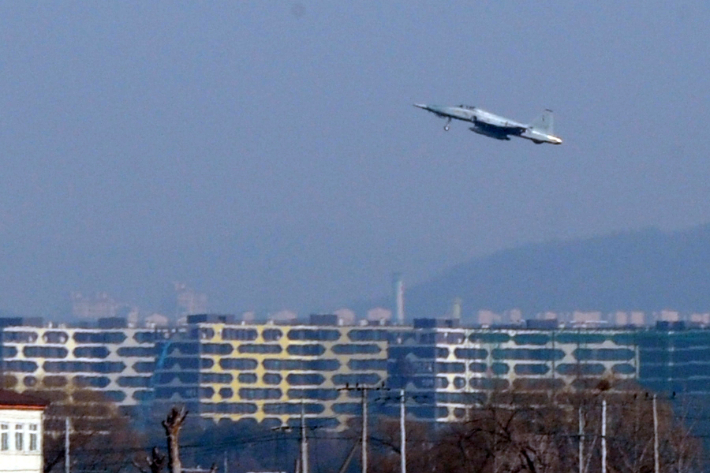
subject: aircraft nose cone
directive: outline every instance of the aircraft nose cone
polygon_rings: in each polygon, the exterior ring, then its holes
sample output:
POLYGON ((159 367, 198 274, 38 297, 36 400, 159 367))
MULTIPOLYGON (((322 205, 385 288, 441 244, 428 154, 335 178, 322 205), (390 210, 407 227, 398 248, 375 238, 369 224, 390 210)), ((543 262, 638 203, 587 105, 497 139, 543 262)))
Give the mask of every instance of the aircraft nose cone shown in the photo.
POLYGON ((412 104, 416 107, 418 108, 425 109, 425 110, 429 107, 425 104, 412 104))

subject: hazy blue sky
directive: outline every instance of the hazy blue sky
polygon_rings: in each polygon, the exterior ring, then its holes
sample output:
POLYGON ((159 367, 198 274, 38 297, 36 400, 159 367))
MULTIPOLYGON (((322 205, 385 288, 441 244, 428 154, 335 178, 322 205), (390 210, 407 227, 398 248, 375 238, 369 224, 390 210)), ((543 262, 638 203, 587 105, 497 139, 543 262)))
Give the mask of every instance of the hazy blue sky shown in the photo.
POLYGON ((474 256, 532 241, 593 235, 651 226, 674 230, 710 221, 709 113, 710 107, 710 4, 705 1, 636 1, 616 2, 262 2, 0 2, 0 308, 26 313, 55 314, 69 291, 106 291, 122 301, 156 307, 170 281, 181 280, 210 295, 210 309, 227 312, 282 308, 333 309, 352 299, 388 293, 391 271, 399 270, 411 284, 474 256), (556 131, 566 141, 561 147, 539 146, 523 140, 500 142, 471 133, 461 122, 445 133, 442 121, 410 105, 415 102, 475 105, 526 122, 545 108, 555 109, 556 131))

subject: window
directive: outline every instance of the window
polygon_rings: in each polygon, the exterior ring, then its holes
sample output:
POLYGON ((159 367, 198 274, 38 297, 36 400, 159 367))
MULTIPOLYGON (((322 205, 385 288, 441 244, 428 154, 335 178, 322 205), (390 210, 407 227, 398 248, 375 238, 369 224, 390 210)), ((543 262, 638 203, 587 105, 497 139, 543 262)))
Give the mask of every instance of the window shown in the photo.
POLYGON ((372 354, 379 353, 383 350, 377 345, 373 344, 340 344, 332 346, 332 351, 337 354, 372 354))
POLYGON ((140 361, 142 362, 138 362, 134 363, 133 368, 136 372, 141 373, 150 373, 154 371, 154 362, 150 361, 140 361))
POLYGON ((245 353, 268 354, 277 354, 282 352, 282 348, 280 345, 266 344, 243 344, 238 347, 239 353, 245 353))
POLYGON ((14 358, 17 354, 18 352, 16 348, 11 346, 3 346, 1 347, 0 348, 0 356, 3 358, 14 358))
POLYGON ((123 387, 130 387, 134 388, 139 387, 150 387, 151 378, 146 376, 125 376, 117 378, 117 382, 118 386, 123 387))
POLYGON ((288 332, 288 338, 291 340, 300 340, 323 341, 334 341, 340 339, 340 332, 336 330, 322 329, 293 329, 288 332))
POLYGON ((262 336, 265 341, 274 341, 279 340, 282 336, 283 335, 281 331, 282 330, 274 329, 266 329, 262 332, 262 336))
POLYGON ((100 332, 77 332, 72 336, 77 343, 90 343, 113 344, 121 344, 126 340, 127 336, 120 332, 100 332))
POLYGON ((29 439, 29 450, 33 452, 39 450, 38 424, 30 424, 29 427, 30 432, 29 439))
POLYGON ((365 329, 353 329, 348 332, 348 338, 353 341, 386 341, 389 339, 389 335, 387 331, 383 330, 365 329))
POLYGON ((589 360, 612 361, 623 361, 632 360, 636 353, 630 349, 620 349, 606 348, 588 349, 581 348, 574 350, 573 354, 577 360, 589 360))
POLYGON ((103 376, 89 376, 77 375, 79 376, 74 376, 73 381, 74 385, 83 387, 104 388, 108 386, 111 381, 109 377, 103 376))
POLYGON ((74 349, 74 356, 77 358, 106 358, 111 352, 105 347, 78 347, 74 349))
POLYGON ((457 359, 485 359, 488 354, 487 350, 478 348, 457 348, 453 351, 457 359))
POLYGON ((203 353, 207 354, 224 355, 228 355, 233 352, 233 348, 231 344, 225 343, 221 344, 213 343, 207 343, 203 345, 203 353))
POLYGON ((545 361, 556 360, 561 360, 566 355, 562 350, 545 348, 539 349, 519 349, 496 349, 492 350, 492 355, 494 359, 523 360, 545 361))
POLYGON ((8 371, 23 372, 31 373, 37 370, 38 366, 34 361, 20 360, 10 360, 8 361, 3 361, 2 365, 4 370, 8 371))
POLYGON ((258 379, 256 374, 252 373, 240 373, 238 376, 238 380, 240 383, 247 384, 251 384, 256 383, 258 379))
POLYGON ((33 332, 20 331, 16 332, 12 331, 3 331, 0 338, 3 342, 7 342, 34 343, 37 339, 37 334, 33 332))
POLYGON ((254 400, 255 399, 279 399, 282 395, 281 389, 271 388, 242 388, 239 390, 239 394, 242 399, 254 400))
POLYGON ((68 351, 65 347, 39 346, 26 346, 23 350, 23 355, 28 358, 66 358, 68 351))
POLYGON ((224 373, 201 373, 201 381, 205 383, 228 383, 232 382, 233 378, 232 374, 224 373))
POLYGON ((352 370, 387 370, 387 359, 351 359, 348 363, 348 367, 352 370))
POLYGON ((546 334, 532 333, 522 333, 514 336, 513 339, 516 345, 543 345, 547 344, 550 340, 550 336, 546 334))
POLYGON ((287 351, 290 355, 303 356, 319 356, 325 353, 325 347, 319 344, 309 344, 305 345, 290 345, 287 347, 287 351))
POLYGON ((258 334, 255 329, 246 329, 224 328, 222 332, 222 338, 225 340, 253 341, 257 339, 258 334))
POLYGON ((61 372, 78 372, 101 373, 121 373, 127 366, 122 362, 108 362, 110 361, 96 362, 66 361, 46 361, 43 365, 45 371, 54 373, 61 372))
POLYGON ((465 373, 465 363, 455 362, 436 362, 436 369, 438 373, 465 373))
POLYGON ((336 399, 340 396, 340 392, 336 389, 289 389, 287 393, 289 399, 302 399, 325 400, 332 400, 336 399))
POLYGON ((24 434, 23 430, 24 426, 21 424, 16 424, 15 429, 15 450, 19 451, 23 451, 24 447, 23 442, 24 438, 24 434))
POLYGON ((3 424, 1 425, 0 426, 0 450, 5 451, 9 450, 9 427, 7 424, 3 424))
POLYGON ((300 374, 296 373, 292 373, 287 376, 287 382, 291 385, 320 385, 325 381, 325 377, 323 375, 316 373, 308 373, 300 374))
POLYGON ((43 335, 43 340, 48 343, 63 344, 67 342, 68 336, 66 332, 58 332, 53 331, 47 332, 43 335))
POLYGON ((280 374, 272 373, 265 373, 262 379, 265 384, 270 385, 275 385, 280 383, 282 379, 281 375, 280 374))
POLYGON ((542 375, 546 374, 550 371, 550 367, 545 364, 516 364, 514 367, 514 372, 518 375, 542 375))
POLYGON ((156 351, 154 347, 119 347, 117 350, 117 354, 122 357, 151 357, 155 355, 156 351))
POLYGON ((504 343, 510 340, 510 335, 505 333, 484 331, 482 332, 478 332, 472 333, 469 337, 469 341, 473 343, 488 343, 495 344, 504 343))
POLYGON ((258 362, 255 360, 247 358, 222 358, 219 362, 220 368, 227 370, 253 370, 257 368, 258 362))
POLYGON ((266 370, 277 371, 292 371, 297 370, 320 371, 334 371, 340 368, 340 361, 333 359, 317 359, 311 360, 289 359, 267 359, 263 361, 263 365, 266 370))

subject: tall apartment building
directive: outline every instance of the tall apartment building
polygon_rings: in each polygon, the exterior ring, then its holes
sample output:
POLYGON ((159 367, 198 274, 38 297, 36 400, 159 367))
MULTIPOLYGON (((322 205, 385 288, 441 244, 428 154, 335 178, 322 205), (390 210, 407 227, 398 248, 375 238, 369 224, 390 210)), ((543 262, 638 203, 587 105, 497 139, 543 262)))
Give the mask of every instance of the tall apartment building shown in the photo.
MULTIPOLYGON (((456 320, 417 320, 413 326, 357 325, 341 326, 333 316, 314 317, 310 324, 234 323, 230 316, 191 316, 187 325, 171 332, 129 328, 115 324, 97 328, 46 327, 0 323, 0 369, 4 386, 20 391, 88 387, 98 390, 127 412, 144 409, 163 414, 172 404, 186 404, 191 412, 209 421, 245 420, 275 427, 295 424, 303 409, 309 423, 340 430, 361 413, 360 394, 354 387, 405 389, 408 398, 407 411, 410 418, 433 422, 454 422, 464 419, 469 406, 486 403, 493 391, 511 389, 521 393, 560 390, 593 389, 600 378, 607 377, 620 383, 637 382, 653 391, 678 395, 691 395, 705 406, 710 406, 710 330, 688 329, 681 323, 661 324, 652 329, 559 329, 553 321, 541 321, 537 326, 477 328, 459 327, 456 320)), ((397 415, 397 404, 372 403, 373 412, 397 415)), ((384 394, 373 391, 371 401, 384 394)))
POLYGON ((493 392, 511 389, 520 394, 548 391, 593 389, 602 377, 612 379, 619 383, 636 379, 639 371, 639 356, 634 340, 623 330, 572 330, 558 329, 548 324, 537 329, 507 328, 474 329, 455 326, 456 320, 440 320, 427 319, 416 321, 413 329, 400 333, 390 341, 388 383, 393 388, 404 388, 411 400, 408 410, 412 416, 425 421, 450 422, 464 420, 469 406, 486 404, 493 392))
POLYGON ((390 333, 387 328, 363 326, 243 324, 229 323, 226 318, 212 318, 208 316, 193 316, 188 329, 182 336, 159 344, 156 371, 155 403, 167 405, 181 403, 204 418, 215 420, 249 420, 273 427, 295 424, 303 411, 308 423, 329 428, 343 428, 348 420, 360 412, 359 392, 346 389, 358 386, 377 387, 387 380, 387 341, 390 333))
POLYGON ((152 377, 154 369, 156 331, 122 328, 83 328, 7 326, 0 328, 0 338, 2 345, 0 352, 0 374, 5 387, 21 392, 49 389, 91 388, 101 392, 106 398, 129 410, 137 407, 142 401, 152 398, 152 377))
POLYGON ((655 329, 630 331, 627 336, 639 347, 641 365, 639 380, 643 385, 656 392, 669 394, 680 393, 697 396, 710 396, 710 330, 687 329, 683 322, 659 322, 655 329))

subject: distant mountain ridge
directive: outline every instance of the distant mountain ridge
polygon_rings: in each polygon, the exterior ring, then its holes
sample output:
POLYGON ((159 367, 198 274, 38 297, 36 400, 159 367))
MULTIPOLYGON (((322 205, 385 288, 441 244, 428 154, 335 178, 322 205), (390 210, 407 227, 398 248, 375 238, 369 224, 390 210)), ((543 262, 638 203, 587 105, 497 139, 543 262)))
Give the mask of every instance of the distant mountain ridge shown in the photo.
POLYGON ((628 310, 655 311, 669 309, 685 312, 710 312, 710 223, 684 231, 668 232, 650 229, 570 241, 554 241, 505 250, 458 265, 423 283, 407 288, 405 298, 406 318, 441 316, 450 311, 454 299, 460 297, 463 301, 463 315, 466 320, 480 309, 499 311, 518 308, 526 315, 547 311, 595 310, 603 311, 628 310))

